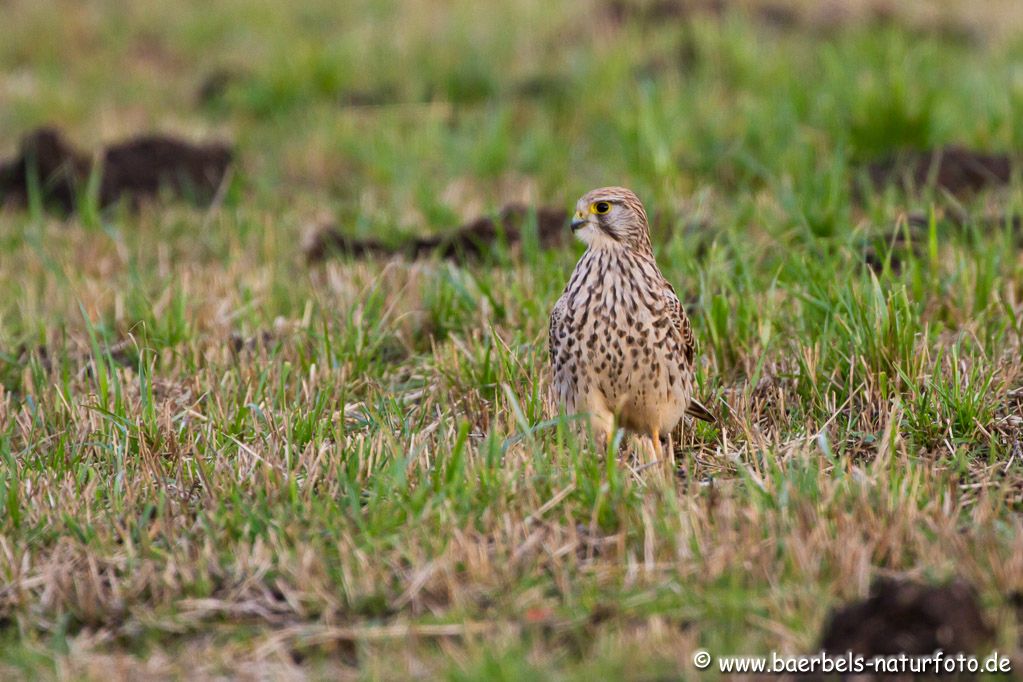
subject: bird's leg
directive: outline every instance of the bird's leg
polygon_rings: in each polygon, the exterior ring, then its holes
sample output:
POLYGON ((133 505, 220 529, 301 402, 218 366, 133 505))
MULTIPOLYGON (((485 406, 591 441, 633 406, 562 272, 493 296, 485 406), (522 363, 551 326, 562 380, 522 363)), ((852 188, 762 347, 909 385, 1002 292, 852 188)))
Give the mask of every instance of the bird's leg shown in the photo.
POLYGON ((675 455, 673 435, 672 432, 668 432, 664 434, 663 433, 661 443, 666 457, 669 463, 674 467, 675 463, 675 455))
POLYGON ((670 432, 666 433, 662 435, 659 430, 655 429, 650 437, 651 444, 655 454, 657 467, 653 467, 662 473, 666 480, 670 481, 674 479, 674 452, 671 443, 671 436, 670 432))
POLYGON ((606 455, 608 451, 609 433, 601 428, 594 428, 594 438, 596 450, 602 455, 606 455))
POLYGON ((658 462, 660 458, 658 450, 659 446, 656 436, 640 435, 637 439, 638 441, 637 446, 640 456, 640 465, 644 470, 658 462))
POLYGON ((665 459, 667 469, 671 475, 674 475, 677 470, 674 447, 673 446, 672 433, 670 431, 662 435, 660 443, 662 452, 665 459))
POLYGON ((662 451, 666 453, 673 453, 672 448, 671 433, 660 433, 660 443, 662 451))
POLYGON ((610 439, 614 432, 614 425, 613 420, 609 420, 593 413, 590 420, 591 426, 591 430, 597 451, 604 455, 608 454, 608 450, 610 445, 610 439))
POLYGON ((661 440, 661 436, 659 430, 655 429, 652 434, 651 439, 654 447, 658 462, 662 468, 670 467, 670 454, 666 453, 665 447, 661 440))

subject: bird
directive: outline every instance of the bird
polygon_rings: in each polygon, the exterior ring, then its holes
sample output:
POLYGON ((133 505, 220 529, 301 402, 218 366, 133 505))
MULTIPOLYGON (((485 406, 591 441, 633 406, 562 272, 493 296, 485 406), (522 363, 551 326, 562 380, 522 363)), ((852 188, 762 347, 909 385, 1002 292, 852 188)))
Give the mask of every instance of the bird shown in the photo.
POLYGON ((605 449, 612 431, 619 426, 639 437, 641 446, 656 460, 663 460, 665 447, 673 458, 670 436, 685 414, 713 423, 717 420, 710 411, 693 397, 696 344, 691 324, 674 290, 658 268, 652 248, 646 211, 635 193, 623 187, 605 187, 585 193, 576 204, 570 229, 586 246, 549 318, 549 357, 553 373, 553 398, 568 414, 587 414, 598 448, 605 449))

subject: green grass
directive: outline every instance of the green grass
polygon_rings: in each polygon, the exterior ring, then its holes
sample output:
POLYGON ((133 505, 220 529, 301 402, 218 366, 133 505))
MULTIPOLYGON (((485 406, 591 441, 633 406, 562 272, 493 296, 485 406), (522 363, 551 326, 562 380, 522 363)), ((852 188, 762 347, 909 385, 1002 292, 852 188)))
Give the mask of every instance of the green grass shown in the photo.
POLYGON ((1019 227, 986 225, 982 218, 1023 213, 1021 182, 966 197, 866 186, 863 163, 903 148, 959 144, 991 152, 1023 148, 1018 14, 973 17, 988 32, 977 42, 920 28, 911 12, 878 24, 766 26, 748 14, 617 25, 592 2, 576 8, 530 0, 501 7, 468 2, 136 3, 14 2, 3 9, 8 30, 0 46, 0 146, 13 152, 17 135, 45 122, 61 125, 82 148, 150 129, 234 140, 240 157, 234 184, 220 208, 208 212, 172 202, 101 211, 83 194, 81 215, 65 220, 34 207, 0 211, 0 586, 0 677, 59 678, 305 674, 317 678, 563 679, 689 677, 695 648, 718 654, 813 653, 828 609, 866 594, 872 575, 901 573, 932 582, 960 576, 976 586, 996 635, 992 647, 1023 660, 1011 596, 1023 589, 1023 407, 1023 262, 1019 227), (693 312, 700 396, 726 419, 686 431, 680 463, 686 474, 672 485, 597 452, 547 401, 546 318, 581 250, 498 249, 480 264, 337 259, 309 268, 299 246, 305 227, 328 215, 350 234, 395 241, 410 233, 439 233, 514 200, 568 207, 582 192, 607 183, 631 186, 648 205, 660 265, 693 312), (194 95, 208 74, 237 73, 211 101, 194 95), (863 263, 866 249, 875 248, 883 263, 876 273, 863 263), (908 213, 931 216, 925 228, 909 226, 908 213))

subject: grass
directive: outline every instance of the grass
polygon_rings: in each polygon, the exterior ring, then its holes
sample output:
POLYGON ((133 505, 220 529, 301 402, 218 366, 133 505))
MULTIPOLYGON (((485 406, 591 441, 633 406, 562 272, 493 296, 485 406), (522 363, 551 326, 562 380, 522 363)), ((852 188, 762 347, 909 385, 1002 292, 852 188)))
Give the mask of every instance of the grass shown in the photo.
MULTIPOLYGON (((148 129, 234 139, 240 164, 224 203, 210 212, 162 201, 140 210, 88 208, 66 221, 41 209, 0 211, 0 601, 0 674, 5 678, 255 676, 494 679, 690 676, 696 647, 718 654, 814 652, 828 609, 865 594, 874 575, 904 574, 932 582, 960 576, 975 585, 996 634, 992 647, 1022 660, 1012 598, 1023 588, 1022 274, 1019 229, 980 220, 1023 211, 1020 181, 970 197, 867 187, 863 163, 901 148, 957 144, 993 151, 1023 148, 1017 13, 972 15, 968 33, 921 28, 912 10, 880 23, 769 25, 740 10, 683 21, 614 23, 595 2, 571 8, 530 0, 501 8, 470 3, 131 3, 14 1, 3 12, 14 29, 0 43, 0 143, 13 152, 16 134, 45 122, 60 124, 83 148, 148 129), (668 484, 595 451, 547 401, 546 317, 582 248, 497 250, 482 265, 338 260, 307 268, 298 246, 306 225, 327 214, 353 234, 393 239, 412 232, 440 232, 514 199, 568 206, 586 189, 612 183, 634 187, 654 216, 658 261, 690 308, 700 350, 699 392, 725 419, 686 431, 679 480, 668 484), (207 74, 238 73, 205 103, 194 97, 207 74), (868 247, 881 253, 877 273, 863 264, 868 247), (924 228, 911 227, 910 213, 931 216, 924 228)), ((942 16, 963 20, 961 4, 949 1, 942 16)))

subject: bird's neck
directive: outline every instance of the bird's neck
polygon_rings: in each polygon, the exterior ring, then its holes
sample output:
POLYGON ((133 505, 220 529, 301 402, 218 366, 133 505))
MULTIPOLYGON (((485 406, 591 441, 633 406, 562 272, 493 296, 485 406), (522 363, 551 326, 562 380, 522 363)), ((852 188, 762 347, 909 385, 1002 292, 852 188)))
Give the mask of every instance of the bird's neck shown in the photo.
POLYGON ((654 262, 653 252, 648 245, 638 247, 612 241, 604 241, 589 245, 582 259, 620 264, 634 262, 654 262))
POLYGON ((652 255, 619 246, 617 248, 599 247, 590 247, 584 252, 573 273, 568 288, 573 289, 579 286, 588 286, 602 288, 616 282, 623 276, 630 278, 650 275, 658 270, 652 255))

